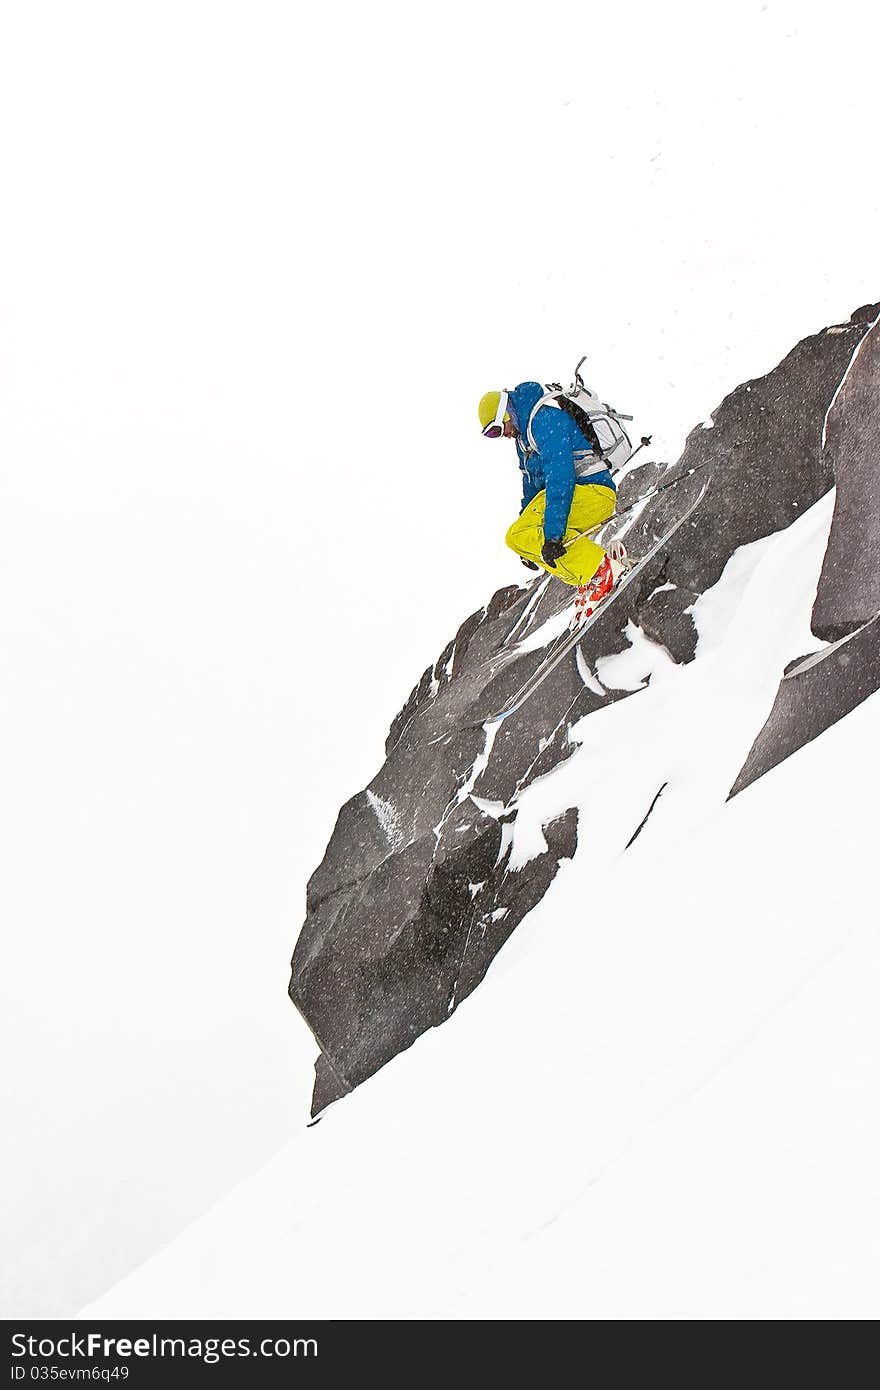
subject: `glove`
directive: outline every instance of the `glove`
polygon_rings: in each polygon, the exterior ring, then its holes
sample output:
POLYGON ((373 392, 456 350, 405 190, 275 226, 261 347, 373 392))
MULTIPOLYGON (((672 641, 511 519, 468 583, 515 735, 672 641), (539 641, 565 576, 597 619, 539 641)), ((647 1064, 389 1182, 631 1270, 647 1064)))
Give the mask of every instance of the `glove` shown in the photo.
POLYGON ((556 561, 564 555, 565 551, 565 547, 560 539, 545 539, 541 553, 542 559, 544 563, 551 567, 555 567, 556 561))
POLYGON ((535 563, 525 558, 521 558, 522 564, 528 569, 532 571, 539 571, 539 566, 535 563))

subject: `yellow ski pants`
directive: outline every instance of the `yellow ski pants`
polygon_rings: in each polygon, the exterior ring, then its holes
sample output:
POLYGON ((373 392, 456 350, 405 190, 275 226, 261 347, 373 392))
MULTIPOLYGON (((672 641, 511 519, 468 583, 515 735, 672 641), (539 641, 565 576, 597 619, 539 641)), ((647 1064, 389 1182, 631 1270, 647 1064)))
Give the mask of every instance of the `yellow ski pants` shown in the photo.
POLYGON ((606 552, 588 536, 581 534, 599 526, 614 514, 617 493, 611 488, 592 484, 576 484, 563 543, 572 542, 554 567, 545 564, 540 555, 545 540, 543 526, 546 493, 543 489, 528 505, 506 533, 506 544, 520 556, 531 561, 567 584, 575 586, 586 584, 598 569, 606 552))

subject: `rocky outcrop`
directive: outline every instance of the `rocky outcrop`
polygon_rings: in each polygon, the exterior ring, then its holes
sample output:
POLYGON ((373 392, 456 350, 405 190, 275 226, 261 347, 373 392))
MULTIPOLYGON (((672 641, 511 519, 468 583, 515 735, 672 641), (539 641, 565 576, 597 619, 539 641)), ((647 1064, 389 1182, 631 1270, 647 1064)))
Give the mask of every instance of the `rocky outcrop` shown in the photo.
POLYGON ((717 579, 736 548, 785 527, 822 496, 834 482, 832 451, 823 449, 823 423, 843 376, 877 311, 875 306, 802 342, 767 376, 739 387, 724 400, 710 423, 691 432, 681 459, 671 468, 653 462, 632 470, 620 489, 619 509, 639 503, 610 526, 605 536, 624 535, 631 553, 642 555, 682 512, 709 476, 712 484, 693 519, 587 635, 577 658, 561 663, 533 701, 500 726, 493 740, 482 725, 539 663, 569 604, 570 592, 548 577, 499 591, 485 608, 468 618, 434 664, 426 670, 390 728, 384 764, 369 786, 343 806, 323 860, 308 885, 306 918, 293 956, 290 995, 312 1028, 321 1050, 312 1107, 315 1113, 365 1079, 428 1028, 441 1023, 476 986, 505 940, 546 891, 562 860, 576 853, 577 830, 574 810, 543 827, 544 846, 519 872, 508 871, 512 832, 520 792, 571 754, 571 724, 627 692, 605 690, 594 674, 598 659, 625 649, 625 625, 631 619, 681 663, 693 657, 697 638, 687 609, 717 579))
MULTIPOLYGON (((836 325, 800 342, 770 374, 737 387, 713 414, 712 420, 690 432, 681 460, 663 476, 663 482, 690 474, 711 473, 712 487, 691 529, 692 543, 679 536, 663 570, 662 581, 671 587, 641 605, 639 619, 647 635, 663 643, 678 662, 693 658, 697 636, 687 611, 697 596, 717 581, 732 553, 740 546, 786 527, 823 495, 834 483, 833 457, 823 447, 823 429, 826 413, 852 356, 876 316, 875 305, 858 310, 848 324, 836 325)), ((677 488, 663 494, 658 506, 648 510, 626 540, 635 553, 678 515, 681 504, 677 488)))
POLYGON ((832 645, 799 661, 783 676, 773 708, 731 790, 733 796, 852 710, 880 686, 880 418, 880 324, 875 323, 860 342, 829 409, 823 433, 836 484, 835 510, 812 615, 812 631, 832 645))
POLYGON ((824 650, 813 654, 796 663, 783 677, 771 711, 731 789, 730 796, 735 795, 834 724, 880 687, 880 617, 824 650))
POLYGON ((816 635, 832 642, 848 635, 880 613, 880 376, 880 324, 875 324, 861 343, 828 416, 826 429, 827 453, 833 469, 837 487, 832 525, 811 625, 816 635))

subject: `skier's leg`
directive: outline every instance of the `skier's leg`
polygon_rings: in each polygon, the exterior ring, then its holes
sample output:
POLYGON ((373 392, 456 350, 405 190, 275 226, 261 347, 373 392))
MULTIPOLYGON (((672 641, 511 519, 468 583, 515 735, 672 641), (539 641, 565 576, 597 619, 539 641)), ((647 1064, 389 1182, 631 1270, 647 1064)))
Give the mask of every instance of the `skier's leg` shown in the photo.
POLYGON ((576 587, 587 583, 600 566, 605 553, 589 536, 584 534, 608 520, 614 514, 616 495, 613 489, 589 484, 577 484, 575 489, 563 542, 569 547, 554 566, 547 565, 540 556, 545 539, 543 527, 546 492, 541 490, 507 531, 506 542, 521 558, 529 560, 563 582, 576 587))
POLYGON ((615 509, 616 495, 613 489, 591 484, 577 484, 575 488, 566 531, 563 541, 567 546, 566 552, 558 561, 553 573, 564 582, 576 587, 586 585, 597 572, 605 556, 605 551, 589 535, 583 534, 592 530, 611 518, 615 509))
POLYGON ((545 564, 541 557, 541 552, 544 541, 543 525, 546 494, 542 489, 527 506, 518 518, 509 528, 506 535, 506 544, 522 558, 530 561, 553 575, 554 570, 545 564))

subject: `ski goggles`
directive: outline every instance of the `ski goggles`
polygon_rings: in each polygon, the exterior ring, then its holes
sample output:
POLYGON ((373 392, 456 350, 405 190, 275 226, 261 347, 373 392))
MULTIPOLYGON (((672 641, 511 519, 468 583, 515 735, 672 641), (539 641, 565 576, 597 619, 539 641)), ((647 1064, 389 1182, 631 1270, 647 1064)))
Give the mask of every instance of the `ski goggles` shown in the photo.
POLYGON ((495 417, 482 431, 483 436, 490 439, 495 439, 502 436, 504 431, 504 418, 508 410, 508 390, 502 390, 499 394, 499 402, 495 417))

